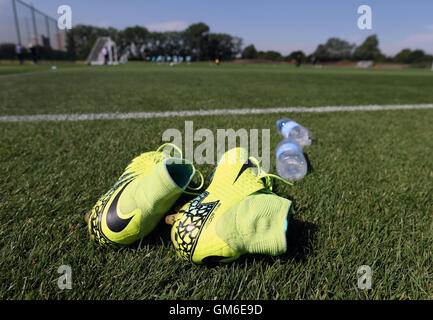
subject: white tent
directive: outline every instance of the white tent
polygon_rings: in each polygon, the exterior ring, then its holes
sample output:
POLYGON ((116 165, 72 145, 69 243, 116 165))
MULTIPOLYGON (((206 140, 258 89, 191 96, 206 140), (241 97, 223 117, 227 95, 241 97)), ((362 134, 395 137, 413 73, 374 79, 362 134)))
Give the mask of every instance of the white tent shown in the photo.
POLYGON ((103 51, 104 51, 104 47, 108 52, 108 59, 107 64, 112 65, 118 65, 118 60, 117 47, 115 42, 109 37, 99 37, 96 41, 88 57, 87 56, 86 64, 95 65, 101 65, 105 64, 105 59, 103 51))

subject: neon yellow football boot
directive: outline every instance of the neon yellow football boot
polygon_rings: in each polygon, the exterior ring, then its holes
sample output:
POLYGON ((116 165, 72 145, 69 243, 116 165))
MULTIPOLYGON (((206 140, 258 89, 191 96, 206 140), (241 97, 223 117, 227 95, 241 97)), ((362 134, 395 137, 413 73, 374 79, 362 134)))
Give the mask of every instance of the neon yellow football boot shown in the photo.
POLYGON ((116 183, 107 193, 100 198, 90 213, 85 216, 91 238, 103 246, 112 245, 118 245, 123 246, 128 245, 147 235, 153 230, 164 215, 173 205, 182 193, 196 194, 185 191, 195 173, 195 169, 192 163, 184 159, 171 157, 169 153, 162 149, 168 145, 181 152, 174 144, 164 144, 155 151, 144 153, 133 159, 116 183))
POLYGON ((282 178, 262 172, 258 163, 254 158, 250 157, 244 148, 234 148, 225 153, 218 163, 214 171, 211 183, 206 191, 181 208, 177 214, 166 218, 167 223, 172 224, 171 238, 178 255, 187 261, 199 264, 209 261, 229 262, 246 253, 255 253, 277 255, 284 253, 286 249, 285 233, 292 204, 290 200, 278 196, 272 192, 272 182, 271 177, 282 178))

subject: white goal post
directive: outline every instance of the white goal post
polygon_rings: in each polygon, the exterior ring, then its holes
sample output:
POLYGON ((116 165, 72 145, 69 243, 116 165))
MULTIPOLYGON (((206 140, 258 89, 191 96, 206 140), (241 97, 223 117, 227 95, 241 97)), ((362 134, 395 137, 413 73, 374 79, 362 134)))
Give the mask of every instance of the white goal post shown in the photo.
POLYGON ((91 51, 86 60, 86 64, 93 65, 102 65, 106 64, 111 65, 118 65, 118 56, 116 43, 109 37, 98 37, 98 38, 93 46, 91 51), (106 50, 108 54, 106 59, 104 52, 106 50))

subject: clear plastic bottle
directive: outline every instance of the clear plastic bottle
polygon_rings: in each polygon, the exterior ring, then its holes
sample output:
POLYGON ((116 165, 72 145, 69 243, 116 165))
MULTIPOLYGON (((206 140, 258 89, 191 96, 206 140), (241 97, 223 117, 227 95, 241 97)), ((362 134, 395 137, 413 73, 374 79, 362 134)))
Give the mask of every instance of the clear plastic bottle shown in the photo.
POLYGON ((282 135, 287 139, 297 144, 301 147, 311 145, 312 141, 312 135, 310 131, 306 128, 292 120, 288 118, 283 118, 285 119, 277 120, 276 124, 278 132, 282 135))
POLYGON ((301 147, 291 141, 287 139, 283 139, 277 146, 276 153, 276 168, 279 176, 287 180, 293 181, 302 179, 307 173, 308 165, 303 153, 301 147))

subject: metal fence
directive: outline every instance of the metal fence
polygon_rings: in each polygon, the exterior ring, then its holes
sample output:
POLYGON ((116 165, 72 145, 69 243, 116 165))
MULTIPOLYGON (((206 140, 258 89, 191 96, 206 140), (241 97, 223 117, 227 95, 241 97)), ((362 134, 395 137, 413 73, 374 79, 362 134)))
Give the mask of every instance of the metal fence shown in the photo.
POLYGON ((20 0, 2 0, 0 3, 0 44, 5 43, 19 44, 24 47, 39 46, 50 47, 55 50, 66 51, 66 32, 58 29, 57 20, 50 17, 32 6, 25 3, 20 0))

